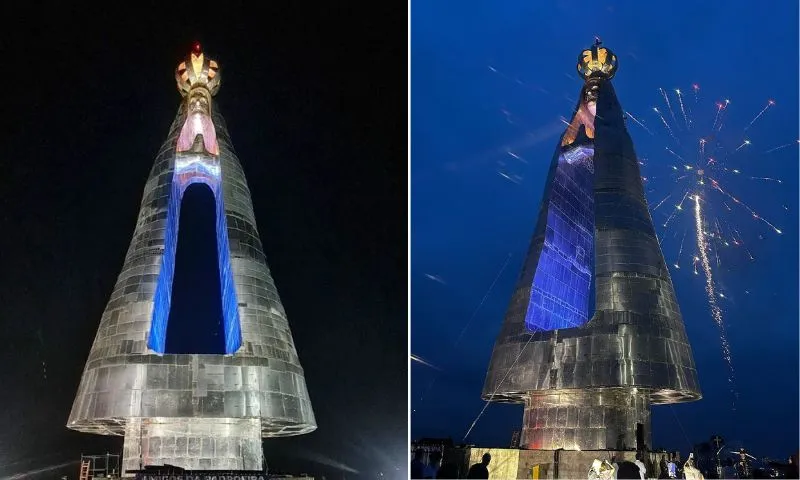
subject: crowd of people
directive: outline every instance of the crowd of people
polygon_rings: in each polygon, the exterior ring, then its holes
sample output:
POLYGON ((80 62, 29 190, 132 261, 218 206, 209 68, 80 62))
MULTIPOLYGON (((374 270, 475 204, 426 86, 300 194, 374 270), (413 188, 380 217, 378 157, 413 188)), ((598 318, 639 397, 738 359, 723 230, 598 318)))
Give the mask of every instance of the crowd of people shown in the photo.
MULTIPOLYGON (((594 460, 587 476, 588 480, 600 480, 623 479, 644 480, 648 478, 647 469, 641 453, 637 453, 633 462, 627 461, 618 462, 615 454, 610 459, 605 461, 597 459, 594 460)), ((674 463, 670 463, 673 467, 673 471, 676 471, 674 463)))
MULTIPOLYGON (((637 453, 634 461, 618 461, 616 454, 605 460, 595 459, 590 467, 587 476, 588 480, 606 480, 629 479, 637 480, 654 479, 671 479, 704 480, 705 476, 695 463, 694 454, 690 453, 686 461, 682 463, 679 452, 669 454, 663 453, 657 461, 650 462, 649 468, 642 453, 637 453)), ((453 479, 460 478, 458 466, 452 463, 442 463, 442 452, 432 451, 425 462, 426 451, 417 448, 410 466, 410 479, 453 479)), ((741 460, 742 466, 732 461, 723 463, 721 477, 726 479, 753 478, 749 470, 746 460, 741 460)), ((480 462, 470 466, 465 478, 472 479, 489 479, 490 453, 485 453, 480 462)), ((798 478, 797 463, 793 456, 789 461, 789 468, 784 474, 783 478, 798 478)), ((712 478, 717 477, 716 473, 711 473, 712 478)))
MULTIPOLYGON (((410 479, 455 479, 460 478, 458 467, 452 463, 448 463, 442 464, 442 456, 441 452, 435 451, 431 452, 426 463, 425 460, 425 451, 422 449, 417 449, 414 454, 414 458, 411 462, 410 469, 410 479)), ((489 479, 489 474, 488 466, 491 460, 491 454, 485 453, 482 457, 482 461, 471 466, 467 473, 467 479, 489 479)))

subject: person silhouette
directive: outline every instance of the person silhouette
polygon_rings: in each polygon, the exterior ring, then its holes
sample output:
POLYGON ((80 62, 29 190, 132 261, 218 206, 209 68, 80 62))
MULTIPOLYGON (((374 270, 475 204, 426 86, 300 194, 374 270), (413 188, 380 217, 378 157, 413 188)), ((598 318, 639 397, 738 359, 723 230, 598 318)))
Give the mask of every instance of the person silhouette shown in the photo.
POLYGON ((437 473, 436 476, 437 479, 454 479, 459 478, 459 469, 455 464, 451 462, 447 462, 442 464, 437 473))
POLYGON ((442 456, 441 452, 435 451, 429 455, 428 465, 425 467, 423 477, 425 479, 435 479, 439 470, 441 466, 442 456))
POLYGON ((640 473, 640 480, 645 480, 647 471, 646 467, 643 461, 643 455, 641 452, 637 452, 635 457, 635 461, 632 463, 635 463, 639 469, 640 473))
POLYGON ((798 472, 797 457, 793 455, 788 458, 788 463, 786 471, 786 478, 800 478, 800 472, 798 472))
POLYGON ((633 462, 627 461, 618 462, 618 467, 615 473, 617 479, 641 480, 641 476, 639 466, 633 462))
POLYGON ((659 464, 659 474, 658 478, 660 479, 664 479, 669 478, 668 469, 668 464, 666 460, 666 456, 662 454, 659 464))
POLYGON ((411 462, 409 474, 411 479, 423 479, 425 468, 425 463, 423 462, 424 454, 425 454, 424 450, 420 448, 415 451, 414 458, 411 462))
POLYGON ((488 466, 491 460, 491 456, 487 451, 482 457, 482 461, 471 466, 468 472, 467 479, 488 479, 489 475, 488 466))

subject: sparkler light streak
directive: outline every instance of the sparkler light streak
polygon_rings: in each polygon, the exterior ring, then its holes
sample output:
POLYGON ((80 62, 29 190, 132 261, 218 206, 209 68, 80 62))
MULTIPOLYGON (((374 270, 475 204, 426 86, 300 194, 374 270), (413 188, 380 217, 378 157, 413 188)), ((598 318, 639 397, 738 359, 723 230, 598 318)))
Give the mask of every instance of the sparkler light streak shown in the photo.
POLYGON ((705 287, 712 316, 719 330, 722 347, 723 357, 727 363, 729 371, 729 381, 731 392, 735 398, 735 371, 733 365, 729 342, 728 341, 721 310, 717 302, 716 296, 710 263, 708 257, 708 245, 705 238, 704 224, 703 220, 700 194, 695 194, 693 198, 695 203, 694 214, 697 244, 699 251, 699 260, 706 278, 705 287))

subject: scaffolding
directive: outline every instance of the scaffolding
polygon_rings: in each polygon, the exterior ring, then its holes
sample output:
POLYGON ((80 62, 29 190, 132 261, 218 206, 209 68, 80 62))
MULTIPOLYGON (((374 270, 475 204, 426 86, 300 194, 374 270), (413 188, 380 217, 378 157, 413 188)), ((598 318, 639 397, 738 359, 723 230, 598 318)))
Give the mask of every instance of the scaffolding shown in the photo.
POLYGON ((81 464, 79 480, 119 479, 121 473, 120 466, 121 455, 107 453, 103 455, 81 455, 81 464))

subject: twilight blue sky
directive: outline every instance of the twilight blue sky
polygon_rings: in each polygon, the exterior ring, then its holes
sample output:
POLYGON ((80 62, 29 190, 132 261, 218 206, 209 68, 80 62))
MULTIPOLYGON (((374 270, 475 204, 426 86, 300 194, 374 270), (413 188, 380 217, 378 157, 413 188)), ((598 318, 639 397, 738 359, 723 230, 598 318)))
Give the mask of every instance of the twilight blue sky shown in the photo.
MULTIPOLYGON (((676 261, 683 235, 687 231, 680 269, 671 272, 696 361, 704 399, 695 403, 653 408, 653 445, 683 450, 718 433, 733 443, 740 442, 757 455, 786 456, 798 449, 798 51, 798 8, 796 2, 775 2, 771 8, 750 0, 658 3, 633 1, 457 2, 413 2, 411 16, 411 199, 412 352, 440 368, 441 372, 413 362, 411 368, 412 437, 449 437, 459 442, 482 407, 480 393, 491 351, 533 230, 549 161, 563 126, 558 117, 570 115, 580 86, 574 67, 578 53, 598 36, 621 58, 614 84, 623 107, 642 120, 654 135, 629 122, 637 153, 644 160, 649 202, 656 203, 678 186, 661 176, 675 162, 664 149, 671 141, 652 107, 667 111, 658 90, 682 89, 697 132, 711 132, 717 100, 731 99, 717 139, 730 153, 726 165, 743 173, 719 175, 722 186, 784 231, 780 236, 739 207, 728 214, 718 193, 708 198, 706 215, 736 229, 756 261, 749 261, 743 247, 720 250, 720 266, 713 266, 733 355, 739 399, 733 413, 718 331, 711 317, 702 276, 692 274, 691 257, 695 254, 691 218, 678 216, 664 235, 662 247, 668 263, 676 261), (777 103, 744 133, 744 129, 771 97, 777 103), (510 261, 477 313, 470 319, 509 255, 510 261), (783 183, 748 179, 752 176, 781 178, 783 183), (701 86, 697 104, 691 94, 693 82, 701 86), (734 153, 746 136, 753 144, 734 153), (789 143, 793 145, 765 154, 768 149, 789 143), (509 156, 510 150, 525 161, 509 156)), ((520 406, 490 405, 468 439, 481 445, 506 446, 523 413, 520 406)), ((677 201, 670 200, 654 213, 654 222, 661 225, 677 201)), ((694 134, 677 134, 684 147, 671 146, 678 154, 697 151, 685 146, 694 134)))

